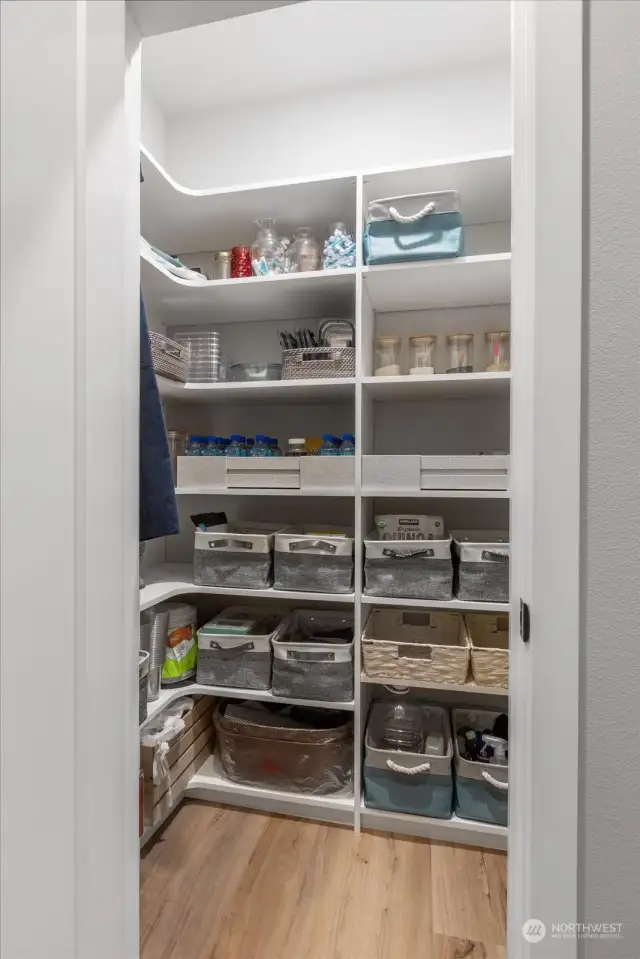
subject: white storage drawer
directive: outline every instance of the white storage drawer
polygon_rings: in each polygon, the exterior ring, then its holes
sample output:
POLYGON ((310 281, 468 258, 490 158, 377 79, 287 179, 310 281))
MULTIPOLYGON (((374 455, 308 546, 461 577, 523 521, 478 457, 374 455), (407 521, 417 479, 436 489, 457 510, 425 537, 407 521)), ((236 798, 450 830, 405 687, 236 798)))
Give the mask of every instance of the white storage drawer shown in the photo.
POLYGON ((302 489, 338 489, 353 490, 355 483, 355 456, 319 456, 299 457, 300 469, 300 484, 302 489))
POLYGON ((490 454, 492 455, 420 456, 420 489, 430 489, 506 490, 508 485, 509 456, 504 454, 490 454))
POLYGON ((226 489, 226 457, 220 456, 177 456, 177 487, 181 489, 192 488, 207 488, 226 489))
POLYGON ((259 457, 226 457, 226 480, 228 488, 280 488, 289 489, 300 488, 300 459, 296 457, 259 457))
POLYGON ((416 455, 397 456, 393 455, 364 455, 363 460, 363 489, 368 490, 383 490, 392 489, 418 491, 420 487, 420 456, 416 455))

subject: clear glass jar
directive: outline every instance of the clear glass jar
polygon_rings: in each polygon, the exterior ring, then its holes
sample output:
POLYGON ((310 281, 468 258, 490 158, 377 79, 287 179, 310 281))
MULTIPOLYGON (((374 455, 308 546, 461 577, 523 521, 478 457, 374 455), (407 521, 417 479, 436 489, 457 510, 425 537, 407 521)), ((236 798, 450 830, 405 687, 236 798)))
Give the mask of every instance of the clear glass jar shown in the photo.
POLYGON ((387 336, 385 337, 377 337, 375 343, 375 376, 395 376, 400 375, 400 365, 401 337, 387 336))
POLYGON ((474 351, 474 335, 470 333, 457 333, 459 334, 448 335, 446 339, 447 343, 447 373, 473 373, 474 351))
POLYGON ((487 361, 486 372, 504 372, 510 370, 510 331, 485 332, 485 340, 487 351, 487 361))
POLYGON ((301 227, 294 232, 295 240, 290 249, 293 258, 297 266, 298 271, 303 272, 315 271, 319 268, 321 251, 319 243, 315 238, 311 229, 306 227, 301 227))
POLYGON ((272 218, 264 218, 254 221, 257 228, 256 237, 251 248, 251 255, 254 272, 259 275, 265 272, 271 272, 273 261, 279 241, 276 229, 276 221, 272 218), (262 269, 255 265, 260 264, 262 269))
POLYGON ((214 254, 213 275, 213 280, 224 279, 229 279, 231 276, 231 250, 226 251, 219 251, 214 254))
POLYGON ((433 335, 412 336, 409 340, 409 351, 410 355, 409 368, 410 375, 421 375, 434 374, 435 370, 435 352, 437 341, 437 337, 433 335))

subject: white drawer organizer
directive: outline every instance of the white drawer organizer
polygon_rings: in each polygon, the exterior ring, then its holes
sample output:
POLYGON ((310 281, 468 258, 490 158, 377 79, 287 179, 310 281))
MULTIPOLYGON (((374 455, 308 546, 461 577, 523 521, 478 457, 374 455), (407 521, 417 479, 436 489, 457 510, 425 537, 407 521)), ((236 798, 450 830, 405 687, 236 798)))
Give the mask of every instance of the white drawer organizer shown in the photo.
POLYGON ((351 495, 354 491, 355 477, 355 457, 339 456, 317 457, 255 457, 183 456, 177 458, 177 488, 184 492, 190 489, 222 491, 229 489, 299 489, 311 491, 342 490, 351 495))
POLYGON ((363 487, 368 490, 381 490, 398 489, 403 491, 420 490, 488 490, 499 491, 508 490, 509 456, 505 454, 451 456, 429 455, 418 456, 364 455, 363 460, 363 487))
MULTIPOLYGON (((364 725, 371 701, 383 695, 390 675, 428 700, 444 707, 505 709, 508 660, 502 619, 510 613, 508 601, 461 600, 454 595, 449 535, 456 530, 498 530, 509 525, 509 463, 508 450, 511 374, 484 372, 484 333, 510 328, 510 155, 492 154, 413 168, 263 185, 243 190, 180 192, 152 159, 142 156, 145 187, 142 197, 164 234, 146 238, 176 252, 227 248, 230 235, 250 244, 253 234, 251 210, 261 209, 282 223, 309 222, 319 231, 333 220, 346 220, 362 250, 362 213, 373 198, 458 188, 468 240, 468 255, 456 259, 364 267, 360 258, 355 268, 193 284, 178 281, 147 261, 141 265, 146 307, 170 335, 179 328, 209 328, 213 317, 229 355, 242 359, 250 340, 269 362, 281 361, 277 330, 316 326, 321 317, 350 317, 356 329, 355 376, 344 379, 161 385, 169 429, 228 435, 232 428, 251 435, 268 428, 286 451, 287 438, 347 430, 356 436, 356 456, 251 459, 182 456, 176 463, 182 522, 192 513, 226 509, 230 529, 201 535, 203 569, 244 585, 200 585, 193 582, 192 556, 167 543, 171 564, 148 569, 140 606, 147 608, 170 597, 204 595, 218 610, 244 603, 291 610, 339 610, 354 617, 353 702, 338 704, 355 719, 353 793, 318 796, 251 787, 230 781, 211 757, 188 784, 185 796, 298 816, 494 848, 506 848, 506 828, 494 824, 391 812, 361 806, 364 725), (421 595, 421 558, 373 557, 386 549, 404 554, 426 544, 409 541, 410 527, 393 526, 399 536, 384 542, 369 534, 378 518, 414 515, 442 516, 445 528, 427 545, 447 567, 446 582, 436 599, 421 595), (407 340, 420 333, 437 335, 433 375, 374 377, 374 338, 393 333, 407 340), (370 613, 378 608, 401 620, 403 633, 433 614, 455 615, 450 632, 440 620, 432 643, 400 643, 395 627, 378 637, 370 613), (366 551, 384 575, 416 565, 417 585, 404 597, 366 594, 364 566, 366 551), (446 375, 446 336, 462 330, 474 333, 476 364, 473 374, 446 375), (499 634, 465 631, 467 612, 499 615, 499 634), (383 665, 363 677, 362 634, 372 637, 370 652, 383 665), (270 529, 237 534, 248 520, 272 523, 270 529), (335 542, 326 534, 344 527, 352 531, 335 542), (393 657, 401 664, 400 674, 387 671, 393 657), (276 524, 297 528, 300 532, 275 532, 276 524), (220 532, 229 544, 209 547, 220 532), (272 586, 271 549, 278 588, 272 586)), ((336 708, 330 700, 286 698, 267 690, 193 684, 194 694, 336 708)), ((163 689, 161 702, 175 694, 163 689)))

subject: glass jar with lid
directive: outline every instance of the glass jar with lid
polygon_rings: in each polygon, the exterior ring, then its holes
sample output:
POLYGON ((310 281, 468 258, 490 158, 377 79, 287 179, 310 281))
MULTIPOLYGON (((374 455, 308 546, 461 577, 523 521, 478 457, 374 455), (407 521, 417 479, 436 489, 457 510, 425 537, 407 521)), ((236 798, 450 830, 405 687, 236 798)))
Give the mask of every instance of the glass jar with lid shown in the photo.
POLYGON ((320 260, 320 246, 311 229, 307 227, 301 227, 294 232, 295 241, 291 246, 289 255, 294 261, 299 272, 305 272, 314 271, 319 268, 320 260))
POLYGON ((213 277, 215 280, 222 279, 229 279, 231 276, 231 250, 222 250, 224 251, 219 251, 214 254, 213 277))
MULTIPOLYGON (((251 248, 252 263, 259 262, 263 259, 266 264, 267 271, 271 272, 272 263, 279 242, 279 238, 276 229, 276 222, 274 218, 266 217, 254 221, 257 228, 256 237, 251 248)), ((254 272, 259 274, 261 271, 257 270, 254 264, 254 272)))
POLYGON ((412 375, 427 375, 434 374, 435 370, 435 352, 437 341, 437 337, 433 335, 412 336, 409 340, 409 352, 410 356, 409 367, 409 373, 412 375))
POLYGON ((288 456, 293 456, 298 457, 307 456, 306 442, 305 438, 290 438, 288 441, 288 456))
POLYGON ((447 336, 447 373, 455 374, 462 373, 473 373, 474 351, 474 335, 471 333, 459 333, 447 336))
POLYGON ((487 361, 486 372, 505 372, 510 370, 510 331, 485 332, 485 340, 487 352, 487 361))
POLYGON ((375 343, 375 376, 389 376, 400 375, 400 366, 401 338, 394 336, 385 336, 381 337, 377 337, 375 343))

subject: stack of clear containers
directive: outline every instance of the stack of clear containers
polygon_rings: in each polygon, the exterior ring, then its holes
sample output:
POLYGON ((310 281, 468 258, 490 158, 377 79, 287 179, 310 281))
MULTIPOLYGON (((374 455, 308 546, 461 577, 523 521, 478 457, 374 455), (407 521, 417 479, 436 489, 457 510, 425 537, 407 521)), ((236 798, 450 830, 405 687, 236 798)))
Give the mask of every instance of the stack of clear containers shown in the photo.
POLYGON ((188 377, 188 383, 206 383, 217 382, 220 378, 220 350, 219 333, 209 331, 185 332, 181 331, 175 334, 175 339, 178 343, 190 345, 190 357, 188 377))

